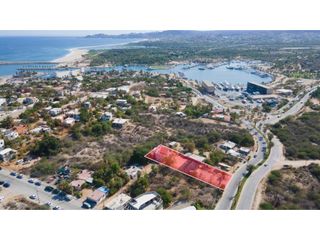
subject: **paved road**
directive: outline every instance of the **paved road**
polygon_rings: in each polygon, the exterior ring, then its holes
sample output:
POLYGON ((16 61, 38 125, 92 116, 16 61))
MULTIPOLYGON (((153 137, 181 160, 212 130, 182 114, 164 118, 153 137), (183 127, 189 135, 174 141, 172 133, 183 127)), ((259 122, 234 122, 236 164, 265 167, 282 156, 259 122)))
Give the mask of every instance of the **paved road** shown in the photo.
POLYGON ((272 125, 289 116, 291 116, 295 115, 302 109, 305 104, 309 99, 310 98, 312 93, 318 88, 316 87, 314 87, 301 99, 289 109, 289 110, 282 114, 274 116, 270 114, 268 119, 264 121, 264 124, 267 124, 272 125))
POLYGON ((236 207, 237 210, 247 210, 252 209, 253 204, 254 200, 259 184, 263 178, 265 178, 269 173, 272 169, 275 164, 280 161, 284 159, 283 152, 283 146, 282 144, 277 137, 274 137, 272 141, 273 142, 273 146, 272 148, 269 156, 265 163, 252 173, 245 183, 240 195, 237 206, 236 207))
POLYGON ((63 209, 69 210, 74 209, 81 209, 82 204, 79 200, 75 199, 68 202, 64 201, 56 200, 52 194, 45 191, 44 190, 45 186, 49 185, 47 184, 42 182, 41 186, 38 187, 35 185, 27 182, 28 178, 24 175, 23 179, 18 179, 15 177, 10 175, 10 171, 6 170, 7 169, 4 169, 0 170, 0 179, 5 181, 9 181, 11 184, 11 186, 5 190, 11 192, 15 195, 22 195, 29 199, 31 202, 32 200, 28 197, 33 194, 37 195, 40 199, 33 200, 37 203, 44 204, 47 202, 51 202, 53 206, 58 206, 62 208, 63 209))
MULTIPOLYGON (((255 138, 258 144, 258 147, 256 152, 254 153, 252 158, 238 169, 236 171, 233 175, 231 180, 228 184, 224 191, 222 196, 217 204, 215 208, 217 210, 224 210, 231 209, 232 203, 235 195, 236 195, 238 187, 242 179, 247 172, 247 166, 250 165, 255 165, 262 161, 264 157, 264 154, 262 150, 263 146, 267 146, 265 141, 262 136, 257 130, 253 129, 251 132, 255 138), (262 137, 262 140, 258 140, 261 139, 262 137)), ((247 128, 251 128, 253 127, 249 122, 245 121, 244 124, 247 128)))

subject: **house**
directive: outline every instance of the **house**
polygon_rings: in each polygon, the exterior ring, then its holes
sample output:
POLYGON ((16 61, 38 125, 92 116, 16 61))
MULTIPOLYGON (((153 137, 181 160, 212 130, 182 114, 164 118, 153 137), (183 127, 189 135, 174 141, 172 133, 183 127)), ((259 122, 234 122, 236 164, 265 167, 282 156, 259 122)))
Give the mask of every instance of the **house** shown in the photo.
POLYGON ((187 153, 184 155, 190 158, 200 162, 204 162, 206 159, 206 157, 201 156, 188 152, 190 153, 187 153))
POLYGON ((114 115, 110 112, 105 112, 105 114, 104 112, 100 118, 101 121, 111 121, 113 116, 114 115))
POLYGON ((75 119, 70 117, 66 118, 63 122, 63 125, 67 127, 70 127, 74 125, 75 123, 75 119))
POLYGON ((141 172, 142 168, 137 166, 130 166, 130 167, 125 170, 125 171, 130 178, 131 179, 137 179, 139 172, 141 172))
POLYGON ((1 150, 5 147, 5 143, 3 139, 0 139, 0 150, 1 150))
POLYGON ((243 147, 242 146, 239 150, 240 153, 244 155, 248 155, 250 153, 251 149, 249 148, 243 147))
POLYGON ((87 101, 83 103, 83 107, 87 109, 91 108, 91 103, 88 101, 87 101))
POLYGON ((182 118, 186 117, 186 114, 182 112, 176 112, 176 116, 178 116, 182 118))
POLYGON ((77 177, 79 180, 83 180, 88 183, 91 184, 93 183, 93 179, 92 176, 93 172, 86 169, 82 170, 79 174, 78 172, 77 177))
POLYGON ((147 192, 140 195, 135 198, 131 199, 128 203, 125 208, 127 210, 156 210, 163 209, 163 202, 160 196, 157 192, 147 192))
POLYGON ((62 113, 62 109, 60 108, 53 108, 49 110, 49 114, 52 116, 56 116, 62 113))
POLYGON ((123 127, 127 122, 128 121, 127 119, 115 118, 112 123, 112 127, 114 128, 118 128, 119 129, 123 127))
POLYGON ((231 168, 232 167, 228 165, 220 162, 219 164, 218 162, 218 164, 222 170, 229 171, 231 168))
POLYGON ((1 106, 6 103, 6 99, 4 98, 0 98, 0 106, 1 106))
POLYGON ((117 105, 121 107, 126 107, 128 105, 127 100, 123 99, 117 99, 116 102, 117 105))
POLYGON ((18 133, 18 135, 23 135, 27 133, 28 131, 28 126, 23 124, 21 124, 13 128, 14 131, 18 133))
POLYGON ((227 141, 220 145, 220 148, 226 151, 227 151, 234 148, 236 145, 237 144, 231 141, 227 141))
POLYGON ((117 90, 118 91, 126 93, 129 93, 130 89, 130 85, 125 85, 118 87, 117 90))
POLYGON ((109 192, 109 189, 105 187, 101 187, 97 189, 89 196, 87 198, 84 202, 84 205, 89 205, 91 209, 92 208, 104 200, 107 196, 109 192))
POLYGON ((105 205, 105 209, 110 210, 124 210, 125 208, 125 207, 132 198, 126 194, 122 193, 117 196, 117 197, 113 199, 105 205))
POLYGON ((78 110, 78 109, 74 110, 71 110, 66 113, 66 116, 69 117, 74 118, 76 122, 77 121, 80 121, 80 114, 78 110))
POLYGON ((50 132, 51 130, 48 126, 44 125, 45 126, 40 126, 35 128, 29 131, 32 133, 35 134, 50 132))
POLYGON ((16 156, 17 151, 10 148, 6 148, 0 151, 0 161, 2 161, 6 162, 11 160, 15 158, 16 156))
POLYGON ((168 145, 169 147, 174 149, 178 147, 179 143, 174 141, 170 142, 168 145))
POLYGON ((4 134, 5 137, 9 140, 13 140, 19 137, 19 135, 16 131, 10 130, 6 130, 4 134))
POLYGON ((240 153, 232 149, 231 149, 227 151, 227 154, 232 156, 235 157, 240 157, 240 153))

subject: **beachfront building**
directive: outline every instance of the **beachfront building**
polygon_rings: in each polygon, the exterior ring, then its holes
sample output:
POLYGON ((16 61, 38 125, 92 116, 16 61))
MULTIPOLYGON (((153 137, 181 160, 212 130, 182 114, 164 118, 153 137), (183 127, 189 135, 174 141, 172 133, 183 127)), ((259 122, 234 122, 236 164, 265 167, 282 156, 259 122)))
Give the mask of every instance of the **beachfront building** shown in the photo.
POLYGON ((121 129, 127 122, 127 119, 117 118, 115 118, 112 123, 112 127, 115 128, 121 129))
POLYGON ((135 198, 131 199, 128 203, 125 208, 127 210, 159 210, 163 209, 163 202, 160 196, 157 192, 148 192, 144 193, 135 198))

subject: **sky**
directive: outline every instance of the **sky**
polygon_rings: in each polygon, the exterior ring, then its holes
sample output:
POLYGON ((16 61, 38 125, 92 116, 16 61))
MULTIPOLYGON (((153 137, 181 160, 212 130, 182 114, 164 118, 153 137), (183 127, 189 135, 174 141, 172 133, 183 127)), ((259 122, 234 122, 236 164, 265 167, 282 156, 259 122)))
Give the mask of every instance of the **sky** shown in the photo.
POLYGON ((0 30, 0 36, 84 36, 92 34, 104 33, 105 34, 116 35, 129 33, 136 32, 149 32, 145 30, 0 30))

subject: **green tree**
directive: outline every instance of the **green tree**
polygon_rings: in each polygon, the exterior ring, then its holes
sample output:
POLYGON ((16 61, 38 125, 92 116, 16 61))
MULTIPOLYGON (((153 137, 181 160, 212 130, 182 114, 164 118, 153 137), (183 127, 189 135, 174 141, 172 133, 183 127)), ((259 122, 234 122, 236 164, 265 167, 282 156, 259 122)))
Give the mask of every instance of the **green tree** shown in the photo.
POLYGON ((162 188, 159 188, 158 187, 157 192, 161 197, 163 201, 163 204, 164 208, 167 208, 170 204, 172 201, 172 197, 171 193, 166 190, 167 189, 162 188))
POLYGON ((49 136, 48 134, 45 134, 44 138, 42 140, 38 141, 34 147, 31 151, 31 154, 38 156, 51 156, 55 155, 60 151, 61 147, 61 143, 59 139, 53 136, 49 136))

